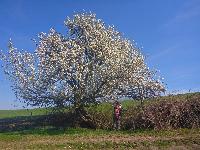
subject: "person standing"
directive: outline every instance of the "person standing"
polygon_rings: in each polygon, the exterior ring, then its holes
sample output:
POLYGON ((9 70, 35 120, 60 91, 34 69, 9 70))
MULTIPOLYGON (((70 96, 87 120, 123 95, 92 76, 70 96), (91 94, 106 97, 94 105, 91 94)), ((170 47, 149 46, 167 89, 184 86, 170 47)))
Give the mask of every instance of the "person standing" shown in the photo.
POLYGON ((120 130, 121 126, 121 120, 122 106, 118 101, 115 101, 114 106, 113 120, 114 122, 114 129, 120 130))

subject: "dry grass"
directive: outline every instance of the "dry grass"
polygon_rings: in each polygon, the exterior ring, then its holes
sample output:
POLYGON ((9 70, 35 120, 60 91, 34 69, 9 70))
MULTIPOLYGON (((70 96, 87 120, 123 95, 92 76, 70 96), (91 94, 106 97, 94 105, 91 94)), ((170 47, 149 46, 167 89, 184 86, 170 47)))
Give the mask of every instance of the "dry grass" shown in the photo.
POLYGON ((100 130, 80 129, 82 128, 75 129, 69 128, 71 129, 61 130, 62 131, 45 129, 43 130, 33 130, 20 132, 6 133, 0 133, 0 149, 11 149, 16 150, 31 149, 49 149, 47 150, 56 149, 184 149, 200 149, 200 129, 190 129, 168 130, 163 130, 157 131, 153 130, 145 131, 112 131, 100 130))

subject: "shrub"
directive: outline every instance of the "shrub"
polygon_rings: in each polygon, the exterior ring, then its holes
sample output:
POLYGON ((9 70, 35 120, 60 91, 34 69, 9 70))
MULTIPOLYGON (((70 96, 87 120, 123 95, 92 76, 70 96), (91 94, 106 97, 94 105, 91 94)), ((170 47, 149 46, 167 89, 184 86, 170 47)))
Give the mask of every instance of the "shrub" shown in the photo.
MULTIPOLYGON (((136 101, 125 101, 126 105, 122 104, 124 109, 127 110, 122 112, 121 128, 125 130, 130 129, 134 130, 135 129, 162 129, 191 128, 200 127, 200 93, 193 94, 181 95, 161 97, 160 98, 146 101, 144 107, 140 107, 140 104, 136 101)), ((111 104, 107 103, 103 103, 99 105, 91 105, 80 112, 77 113, 75 110, 68 111, 65 113, 58 114, 54 114, 50 119, 53 125, 57 126, 74 127, 81 127, 99 129, 112 129, 113 125, 113 109, 111 104), (84 115, 81 118, 81 112, 84 115)))
POLYGON ((124 128, 127 129, 151 128, 158 129, 182 128, 189 128, 200 127, 200 95, 199 93, 191 95, 188 95, 184 97, 180 96, 167 97, 163 98, 160 100, 152 102, 147 105, 145 105, 143 109, 139 108, 140 107, 131 109, 127 112, 127 116, 124 121, 124 128))

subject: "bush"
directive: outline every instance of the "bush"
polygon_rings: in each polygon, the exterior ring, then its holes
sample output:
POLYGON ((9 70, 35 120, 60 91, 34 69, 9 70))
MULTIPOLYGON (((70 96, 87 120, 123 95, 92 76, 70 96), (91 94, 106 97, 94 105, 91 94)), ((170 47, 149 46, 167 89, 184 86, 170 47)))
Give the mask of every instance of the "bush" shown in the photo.
MULTIPOLYGON (((122 116, 121 124, 121 128, 125 130, 130 129, 134 130, 135 129, 153 129, 190 128, 200 127, 200 96, 199 92, 194 94, 181 95, 161 97, 159 99, 147 100, 146 99, 144 107, 140 107, 140 103, 136 101, 125 101, 124 105, 122 102, 123 108, 128 111, 123 111, 122 116)), ((78 113, 74 110, 68 111, 64 113, 52 115, 49 119, 53 125, 57 126, 72 127, 80 127, 98 129, 112 129, 113 125, 113 109, 111 104, 107 103, 103 103, 99 105, 91 105, 78 113)))
POLYGON ((140 107, 131 109, 127 112, 127 116, 124 121, 124 128, 127 129, 134 129, 149 128, 160 129, 181 128, 191 128, 200 127, 200 94, 198 93, 199 94, 188 95, 184 97, 180 96, 168 97, 163 98, 160 100, 152 102, 147 105, 145 105, 143 109, 139 108, 140 107))

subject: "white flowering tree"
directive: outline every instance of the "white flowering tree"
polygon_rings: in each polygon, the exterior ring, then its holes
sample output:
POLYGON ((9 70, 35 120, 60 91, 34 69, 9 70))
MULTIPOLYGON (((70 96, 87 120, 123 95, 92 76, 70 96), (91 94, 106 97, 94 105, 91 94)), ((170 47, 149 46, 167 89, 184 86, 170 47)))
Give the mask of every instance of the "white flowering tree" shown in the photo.
POLYGON ((36 48, 35 53, 25 52, 21 52, 14 47, 11 41, 9 43, 8 53, 5 54, 1 53, 1 58, 4 63, 4 68, 5 72, 12 83, 12 87, 18 99, 19 99, 29 105, 36 106, 56 106, 60 108, 64 107, 69 104, 79 108, 88 104, 98 102, 112 95, 121 96, 128 96, 140 98, 145 97, 153 97, 158 95, 165 90, 165 88, 162 82, 155 72, 150 70, 145 63, 145 59, 140 50, 129 40, 123 37, 114 27, 106 26, 102 20, 96 18, 95 14, 87 13, 83 13, 79 14, 75 14, 72 19, 68 18, 66 19, 65 24, 67 28, 67 35, 63 35, 51 29, 49 33, 40 33, 36 48))

